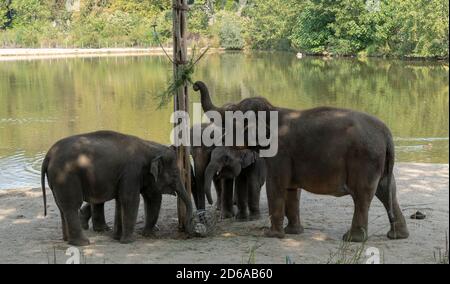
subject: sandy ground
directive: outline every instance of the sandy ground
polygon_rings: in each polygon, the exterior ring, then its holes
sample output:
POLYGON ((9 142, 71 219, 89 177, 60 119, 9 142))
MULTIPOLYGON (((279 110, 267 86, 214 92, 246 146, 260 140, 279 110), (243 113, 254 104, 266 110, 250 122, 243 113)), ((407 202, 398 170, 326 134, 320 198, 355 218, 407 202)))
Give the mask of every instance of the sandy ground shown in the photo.
MULTIPOLYGON (((285 263, 287 258, 296 263, 320 263, 335 262, 342 257, 330 258, 342 246, 341 237, 349 227, 352 219, 353 205, 350 197, 339 198, 314 195, 303 191, 301 205, 302 221, 306 231, 300 235, 288 235, 283 239, 263 238, 263 230, 269 225, 266 195, 262 192, 261 205, 263 216, 261 220, 249 222, 220 221, 213 236, 205 238, 187 238, 177 231, 176 198, 165 195, 158 225, 160 229, 152 238, 144 238, 139 233, 143 225, 143 213, 141 208, 137 226, 137 241, 132 244, 124 245, 112 240, 110 233, 96 233, 91 230, 86 232, 92 244, 82 249, 82 263, 247 263, 252 249, 256 248, 253 259, 257 263, 285 263)), ((398 164, 396 169, 399 197, 411 234, 409 239, 392 241, 387 239, 385 235, 389 228, 386 212, 379 201, 374 199, 370 212, 369 240, 365 245, 360 262, 365 262, 368 258, 363 254, 369 246, 379 249, 382 263, 435 263, 434 251, 445 247, 445 240, 449 225, 449 165, 427 164, 398 164), (426 214, 426 220, 414 220, 409 217, 418 210, 426 214)), ((47 217, 43 217, 42 195, 40 189, 22 189, 0 191, 0 263, 55 263, 65 263, 69 257, 65 255, 68 245, 62 241, 59 213, 54 203, 51 192, 48 190, 49 212, 47 217)), ((113 202, 108 202, 106 212, 108 224, 112 226, 113 214, 113 202)), ((346 248, 349 252, 348 258, 362 246, 354 244, 346 248)))
MULTIPOLYGON (((25 60, 44 59, 63 58, 84 57, 94 57, 117 56, 137 56, 160 55, 165 55, 162 49, 158 47, 155 48, 10 48, 12 49, 4 48, 0 48, 0 61, 10 61, 25 60)), ((217 48, 210 48, 208 52, 218 52, 223 51, 223 49, 217 48)), ((165 51, 172 55, 172 48, 168 47, 165 51)))

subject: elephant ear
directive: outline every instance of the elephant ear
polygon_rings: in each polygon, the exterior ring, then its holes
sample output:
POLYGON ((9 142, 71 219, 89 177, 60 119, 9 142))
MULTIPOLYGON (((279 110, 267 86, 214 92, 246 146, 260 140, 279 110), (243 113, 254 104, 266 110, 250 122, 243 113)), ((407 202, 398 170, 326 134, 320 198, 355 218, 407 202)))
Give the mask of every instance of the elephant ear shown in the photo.
POLYGON ((153 176, 155 180, 155 182, 157 182, 161 167, 162 160, 161 162, 161 156, 157 156, 159 157, 154 158, 151 163, 151 167, 150 172, 153 176))
POLYGON ((241 156, 241 162, 242 168, 245 168, 249 166, 254 163, 255 163, 256 159, 256 153, 250 150, 243 150, 241 156))

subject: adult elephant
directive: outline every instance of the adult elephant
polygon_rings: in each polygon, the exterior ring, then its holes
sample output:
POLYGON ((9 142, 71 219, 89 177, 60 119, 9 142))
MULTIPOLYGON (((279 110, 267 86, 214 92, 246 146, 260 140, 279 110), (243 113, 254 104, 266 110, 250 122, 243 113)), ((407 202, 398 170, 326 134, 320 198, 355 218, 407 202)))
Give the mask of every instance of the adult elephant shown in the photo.
MULTIPOLYGON (((114 238, 123 243, 129 243, 133 241, 133 234, 137 216, 141 193, 144 197, 145 213, 145 231, 151 231, 156 223, 160 210, 162 194, 177 194, 185 204, 187 209, 187 216, 192 216, 192 204, 182 184, 176 162, 176 154, 174 149, 136 137, 110 131, 97 132, 72 136, 58 141, 48 152, 43 162, 41 174, 45 211, 46 215, 45 174, 61 214, 63 238, 70 244, 79 246, 88 245, 89 241, 85 236, 81 228, 79 213, 79 209, 83 201, 93 204, 102 204, 107 201, 115 199, 116 203, 114 230, 114 238)), ((187 218, 185 227, 189 234, 193 232, 191 218, 187 218)))
POLYGON ((390 131, 383 122, 370 115, 352 110, 328 107, 322 107, 304 110, 296 110, 272 106, 265 98, 247 98, 236 104, 230 105, 224 108, 213 105, 206 85, 202 82, 197 82, 193 85, 194 91, 200 91, 202 107, 205 112, 218 111, 224 120, 225 110, 238 111, 274 111, 278 113, 278 151, 275 156, 265 158, 268 175, 266 185, 272 227, 265 233, 269 237, 284 237, 285 233, 301 233, 303 229, 300 220, 298 187, 313 193, 338 196, 351 195, 355 206, 351 228, 344 234, 343 239, 349 241, 362 242, 367 239, 368 219, 368 211, 373 197, 377 196, 386 208, 391 227, 387 235, 390 239, 400 239, 409 237, 407 226, 396 196, 396 185, 393 173, 394 159, 394 144, 390 131), (283 221, 286 214, 288 221, 287 227, 283 229, 283 221))
POLYGON ((260 191, 266 179, 266 171, 265 162, 256 152, 246 149, 238 149, 231 147, 222 147, 215 148, 212 152, 210 161, 205 171, 204 186, 206 192, 210 192, 210 189, 213 178, 216 179, 216 183, 220 183, 227 186, 219 187, 218 194, 218 200, 220 200, 222 215, 225 218, 233 217, 233 205, 236 201, 238 211, 235 219, 242 221, 259 219, 260 215, 259 203, 260 199, 260 191), (233 193, 233 181, 235 181, 235 187, 233 193))

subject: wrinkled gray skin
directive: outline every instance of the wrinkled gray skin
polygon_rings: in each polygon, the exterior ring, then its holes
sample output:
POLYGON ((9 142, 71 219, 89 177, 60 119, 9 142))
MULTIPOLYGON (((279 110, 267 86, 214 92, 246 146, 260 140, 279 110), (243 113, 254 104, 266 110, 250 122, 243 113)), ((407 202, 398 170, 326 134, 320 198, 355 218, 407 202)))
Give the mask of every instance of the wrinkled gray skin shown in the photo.
POLYGON ((247 149, 237 149, 230 147, 217 147, 212 151, 210 161, 205 171, 204 186, 206 192, 210 192, 211 182, 214 178, 220 180, 215 183, 221 183, 228 186, 219 187, 218 194, 218 199, 221 200, 221 210, 223 218, 233 217, 233 196, 236 201, 238 210, 236 219, 241 221, 258 219, 260 216, 259 202, 260 198, 260 191, 265 181, 266 175, 266 169, 264 159, 260 158, 257 153, 247 149), (233 180, 235 180, 235 189, 233 195, 233 180))
POLYGON ((367 240, 368 214, 371 201, 375 195, 386 208, 391 227, 387 235, 389 239, 401 239, 410 236, 396 196, 396 185, 393 173, 394 159, 394 145, 391 133, 385 124, 376 118, 367 114, 350 110, 328 107, 322 107, 304 110, 296 110, 272 106, 265 98, 259 97, 245 99, 236 104, 220 107, 213 105, 206 85, 202 82, 197 82, 193 85, 194 91, 200 91, 203 111, 218 111, 225 121, 225 111, 266 111, 266 117, 270 117, 268 111, 278 112, 278 153, 273 157, 265 157, 268 175, 266 183, 266 188, 272 227, 266 232, 266 236, 283 238, 286 233, 297 234, 303 232, 300 220, 299 208, 300 188, 313 193, 339 196, 350 195, 354 202, 354 213, 351 228, 342 238, 347 241, 363 242, 367 240), (287 228, 283 228, 283 220, 286 215, 288 220, 287 228))
MULTIPOLYGON (((190 199, 182 184, 176 162, 176 155, 174 149, 135 137, 110 131, 101 131, 92 133, 73 136, 58 141, 48 152, 43 162, 41 175, 45 210, 46 215, 45 179, 46 175, 57 205, 61 214, 63 239, 72 245, 81 246, 88 245, 89 241, 82 231, 79 213, 79 209, 84 201, 94 205, 103 216, 103 209, 100 205, 107 201, 115 199, 116 205, 114 228, 114 238, 123 243, 129 243, 134 240, 133 236, 141 193, 144 198, 145 208, 145 231, 152 231, 159 216, 162 194, 176 194, 183 200, 187 209, 187 216, 192 216, 192 207, 190 199)), ((193 232, 191 218, 187 218, 185 227, 189 234, 193 232)), ((105 224, 103 218, 99 225, 105 224)))

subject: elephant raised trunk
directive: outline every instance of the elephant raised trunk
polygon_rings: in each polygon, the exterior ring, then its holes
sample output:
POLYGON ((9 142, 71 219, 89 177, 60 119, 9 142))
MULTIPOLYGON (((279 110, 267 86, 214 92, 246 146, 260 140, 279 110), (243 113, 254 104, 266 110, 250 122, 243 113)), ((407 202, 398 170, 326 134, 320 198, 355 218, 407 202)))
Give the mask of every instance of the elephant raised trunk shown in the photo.
POLYGON ((216 111, 220 113, 222 116, 224 113, 224 109, 222 108, 216 107, 212 102, 210 96, 209 91, 205 83, 201 81, 198 81, 194 83, 193 87, 194 91, 200 91, 202 108, 204 112, 212 111, 216 111))

